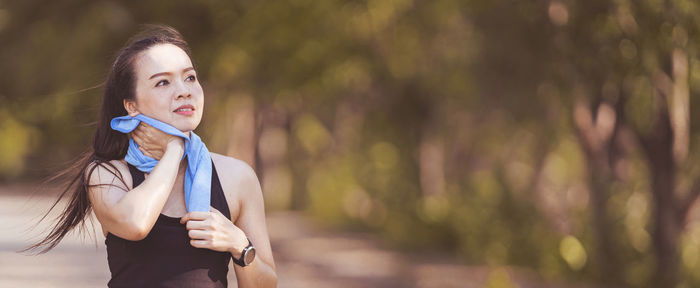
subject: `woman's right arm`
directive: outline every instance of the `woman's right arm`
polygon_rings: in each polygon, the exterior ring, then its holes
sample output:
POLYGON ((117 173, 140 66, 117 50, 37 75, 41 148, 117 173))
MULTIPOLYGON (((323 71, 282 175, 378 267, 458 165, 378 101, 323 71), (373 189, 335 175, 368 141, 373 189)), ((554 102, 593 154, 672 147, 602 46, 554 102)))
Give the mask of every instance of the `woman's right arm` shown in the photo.
MULTIPOLYGON (((184 143, 179 137, 168 141, 164 152, 158 163, 141 185, 132 189, 125 187, 115 174, 120 174, 100 164, 90 176, 88 192, 91 203, 97 217, 105 233, 109 232, 121 238, 133 241, 141 240, 146 237, 155 223, 173 187, 184 151, 184 143)), ((112 164, 119 168, 121 175, 128 173, 128 167, 118 160, 112 160, 112 164)))

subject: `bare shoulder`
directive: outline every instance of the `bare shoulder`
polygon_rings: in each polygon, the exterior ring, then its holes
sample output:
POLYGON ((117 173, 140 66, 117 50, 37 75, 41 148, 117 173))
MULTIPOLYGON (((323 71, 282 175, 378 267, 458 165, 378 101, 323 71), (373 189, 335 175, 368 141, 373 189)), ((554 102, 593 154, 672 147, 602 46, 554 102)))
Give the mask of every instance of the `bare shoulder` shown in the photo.
POLYGON ((90 185, 111 184, 116 184, 130 190, 133 183, 126 161, 122 160, 111 160, 107 162, 99 163, 95 162, 89 163, 85 172, 87 181, 90 185))
POLYGON ((218 174, 221 183, 227 196, 237 197, 246 196, 250 193, 255 193, 259 184, 257 176, 253 168, 246 162, 235 158, 215 153, 210 153, 218 174))
POLYGON ((232 184, 237 185, 245 184, 243 182, 251 181, 253 180, 257 181, 257 177, 253 169, 249 164, 242 160, 216 153, 210 153, 213 161, 215 165, 221 181, 226 180, 232 184))
POLYGON ((243 208, 254 202, 256 198, 263 197, 258 180, 253 168, 244 161, 231 157, 215 153, 210 153, 216 169, 231 215, 231 219, 234 223, 238 223, 239 217, 243 208))

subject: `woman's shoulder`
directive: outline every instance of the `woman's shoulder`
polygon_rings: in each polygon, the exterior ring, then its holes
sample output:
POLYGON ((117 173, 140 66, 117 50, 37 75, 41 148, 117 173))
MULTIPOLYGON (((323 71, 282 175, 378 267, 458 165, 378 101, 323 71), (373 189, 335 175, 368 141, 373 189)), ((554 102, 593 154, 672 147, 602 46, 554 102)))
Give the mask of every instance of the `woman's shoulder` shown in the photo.
POLYGON ((227 178, 233 177, 234 178, 238 178, 238 180, 246 180, 243 178, 253 177, 257 179, 253 168, 246 162, 242 160, 232 157, 216 153, 210 153, 218 174, 223 175, 227 178))
POLYGON ((216 153, 210 153, 220 180, 226 194, 233 193, 246 193, 255 190, 254 188, 259 187, 259 184, 257 176, 253 168, 246 162, 236 158, 216 153))

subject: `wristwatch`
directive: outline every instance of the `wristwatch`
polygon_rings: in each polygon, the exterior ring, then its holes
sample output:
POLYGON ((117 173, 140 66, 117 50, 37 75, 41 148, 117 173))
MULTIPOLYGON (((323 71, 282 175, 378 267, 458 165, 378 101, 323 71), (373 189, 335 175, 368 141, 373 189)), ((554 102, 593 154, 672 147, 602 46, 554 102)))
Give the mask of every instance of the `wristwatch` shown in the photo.
POLYGON ((248 238, 249 245, 245 248, 243 250, 239 259, 234 258, 232 257, 233 262, 238 265, 242 267, 248 266, 249 265, 254 261, 256 253, 255 247, 253 246, 251 241, 248 238))

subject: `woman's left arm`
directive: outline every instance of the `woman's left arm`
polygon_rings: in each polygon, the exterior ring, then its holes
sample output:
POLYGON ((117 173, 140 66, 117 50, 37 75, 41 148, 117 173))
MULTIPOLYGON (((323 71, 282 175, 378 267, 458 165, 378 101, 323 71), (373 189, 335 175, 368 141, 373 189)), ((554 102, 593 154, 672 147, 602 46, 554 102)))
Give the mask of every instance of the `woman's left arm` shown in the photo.
MULTIPOLYGON (((241 228, 253 244, 256 250, 256 258, 249 266, 243 267, 234 264, 234 268, 237 276, 238 286, 242 288, 249 287, 277 287, 277 281, 276 270, 273 258, 266 224, 264 203, 261 186, 253 169, 249 166, 245 165, 245 172, 239 187, 242 195, 240 213, 235 225, 241 228)), ((232 257, 240 257, 242 249, 235 249, 232 253, 232 257)), ((249 243, 245 242, 243 248, 249 243)))
POLYGON ((205 248, 225 252, 230 252, 234 258, 239 259, 242 251, 248 244, 248 238, 256 250, 255 260, 249 265, 244 267, 234 264, 238 284, 240 288, 255 287, 277 287, 277 276, 269 239, 265 217, 264 202, 260 184, 252 168, 245 164, 245 168, 226 171, 228 176, 233 172, 239 175, 239 181, 232 181, 233 187, 225 187, 240 194, 240 208, 238 218, 229 220, 213 207, 211 212, 191 212, 182 217, 181 223, 186 223, 192 246, 199 248, 205 248))

